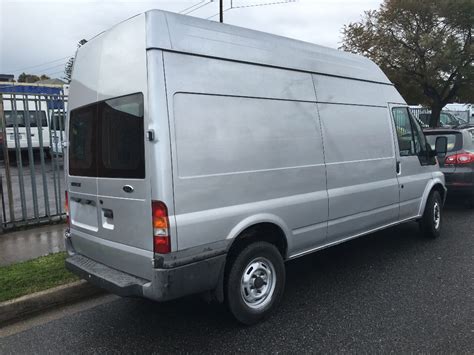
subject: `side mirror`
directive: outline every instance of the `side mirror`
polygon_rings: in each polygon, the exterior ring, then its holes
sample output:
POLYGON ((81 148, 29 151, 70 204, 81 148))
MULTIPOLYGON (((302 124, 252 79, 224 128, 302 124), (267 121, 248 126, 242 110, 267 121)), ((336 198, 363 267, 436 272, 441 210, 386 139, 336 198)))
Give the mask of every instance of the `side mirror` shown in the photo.
POLYGON ((436 138, 435 146, 435 150, 438 157, 444 157, 447 153, 447 146, 448 142, 447 137, 443 136, 440 136, 436 138))

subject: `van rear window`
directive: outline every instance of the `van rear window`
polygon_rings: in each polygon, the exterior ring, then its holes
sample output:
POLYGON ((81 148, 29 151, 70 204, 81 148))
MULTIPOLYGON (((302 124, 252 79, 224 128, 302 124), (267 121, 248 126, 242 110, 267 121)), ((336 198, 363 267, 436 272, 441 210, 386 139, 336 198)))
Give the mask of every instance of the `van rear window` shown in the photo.
POLYGON ((69 133, 69 174, 77 176, 105 177, 114 178, 134 178, 139 179, 145 177, 144 138, 143 105, 143 94, 134 94, 97 103, 71 111, 69 133))
POLYGON ((71 111, 70 117, 69 136, 69 175, 94 177, 97 176, 97 166, 96 162, 97 142, 96 134, 97 128, 97 105, 94 104, 71 111))
POLYGON ((103 177, 122 178, 145 178, 144 147, 143 99, 142 94, 138 94, 109 100, 99 104, 100 126, 101 133, 100 137, 101 153, 99 176, 103 177))

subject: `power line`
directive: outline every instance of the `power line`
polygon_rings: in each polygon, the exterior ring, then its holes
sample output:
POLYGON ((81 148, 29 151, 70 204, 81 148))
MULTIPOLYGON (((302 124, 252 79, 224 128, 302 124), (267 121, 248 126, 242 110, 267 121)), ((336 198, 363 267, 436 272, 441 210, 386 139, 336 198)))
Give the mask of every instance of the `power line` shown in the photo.
POLYGON ((57 68, 61 66, 65 66, 67 64, 65 63, 61 63, 56 65, 46 68, 36 70, 38 71, 45 72, 46 72, 52 69, 53 69, 57 68))
POLYGON ((60 61, 61 60, 63 60, 75 55, 70 55, 65 57, 50 61, 40 64, 35 65, 28 67, 26 67, 14 70, 8 70, 8 72, 16 73, 17 72, 23 71, 28 69, 40 67, 45 65, 60 61))
POLYGON ((200 4, 201 4, 207 0, 203 0, 199 2, 180 11, 178 12, 181 14, 200 4))
MULTIPOLYGON (((259 4, 254 4, 237 6, 233 6, 233 1, 231 0, 231 5, 229 8, 225 9, 222 11, 223 13, 229 10, 231 10, 241 8, 255 7, 264 6, 275 5, 289 3, 295 2, 298 0, 291 0, 276 2, 267 3, 259 4)), ((217 13, 213 15, 206 18, 204 19, 210 19, 220 14, 221 13, 217 13)))
POLYGON ((62 74, 60 73, 64 74, 64 70, 60 70, 62 71, 51 72, 53 73, 43 74, 48 76, 50 77, 55 76, 58 74, 62 74))
POLYGON ((286 1, 274 2, 259 4, 254 4, 237 6, 233 6, 232 9, 242 8, 255 7, 263 6, 274 5, 282 4, 295 2, 298 0, 288 0, 286 1))
MULTIPOLYGON (((221 13, 217 13, 213 15, 206 18, 204 19, 210 19, 220 14, 221 13)), ((229 7, 229 8, 223 10, 223 12, 225 12, 229 10, 234 9, 233 7, 229 7)))
POLYGON ((212 3, 212 1, 208 1, 210 2, 207 2, 193 9, 192 10, 182 14, 187 15, 188 15, 193 12, 199 9, 212 3))

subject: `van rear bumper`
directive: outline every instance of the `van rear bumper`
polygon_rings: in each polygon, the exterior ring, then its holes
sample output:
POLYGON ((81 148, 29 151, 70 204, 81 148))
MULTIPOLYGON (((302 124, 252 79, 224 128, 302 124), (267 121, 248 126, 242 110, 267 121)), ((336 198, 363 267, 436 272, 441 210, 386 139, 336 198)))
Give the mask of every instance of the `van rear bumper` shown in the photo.
POLYGON ((143 286, 149 282, 148 280, 142 279, 126 273, 114 269, 81 255, 77 254, 67 258, 65 263, 68 270, 95 285, 99 287, 121 296, 143 296, 143 286))
POLYGON ((77 275, 93 284, 110 292, 125 297, 142 297, 158 301, 164 301, 173 299, 188 295, 199 293, 216 289, 224 269, 226 254, 216 256, 177 267, 166 269, 153 269, 153 277, 151 281, 140 278, 112 268, 79 254, 70 255, 66 260, 66 268, 77 275))

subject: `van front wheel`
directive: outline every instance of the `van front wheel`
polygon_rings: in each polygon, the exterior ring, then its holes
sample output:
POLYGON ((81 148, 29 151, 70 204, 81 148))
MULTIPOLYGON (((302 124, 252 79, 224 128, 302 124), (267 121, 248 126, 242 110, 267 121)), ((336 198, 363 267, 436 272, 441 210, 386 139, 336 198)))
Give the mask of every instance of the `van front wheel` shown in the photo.
POLYGON ((420 223, 421 230, 424 236, 432 239, 436 238, 440 236, 441 225, 442 221, 442 200, 440 195, 438 191, 433 191, 430 195, 426 204, 424 213, 420 223))
POLYGON ((226 294, 226 302, 230 311, 237 320, 242 323, 248 325, 254 324, 265 318, 279 302, 283 294, 285 282, 285 268, 282 256, 275 246, 266 242, 256 242, 247 246, 236 256, 231 265, 227 275, 225 288, 226 294))

